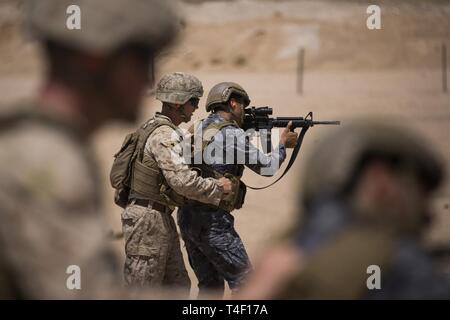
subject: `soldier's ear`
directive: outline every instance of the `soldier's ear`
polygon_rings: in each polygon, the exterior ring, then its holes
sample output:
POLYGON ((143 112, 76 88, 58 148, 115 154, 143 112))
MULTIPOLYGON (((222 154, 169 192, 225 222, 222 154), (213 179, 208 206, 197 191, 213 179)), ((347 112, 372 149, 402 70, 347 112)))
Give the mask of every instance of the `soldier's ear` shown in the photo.
POLYGON ((229 104, 230 108, 234 111, 235 110, 237 106, 237 102, 236 99, 232 98, 229 100, 229 104))

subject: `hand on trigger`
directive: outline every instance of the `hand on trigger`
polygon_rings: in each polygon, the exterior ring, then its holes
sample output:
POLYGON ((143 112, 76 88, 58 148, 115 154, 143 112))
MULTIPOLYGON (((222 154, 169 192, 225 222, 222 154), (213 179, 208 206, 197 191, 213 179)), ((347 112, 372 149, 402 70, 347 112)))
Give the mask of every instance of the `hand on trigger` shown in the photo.
POLYGON ((296 144, 298 137, 298 133, 291 131, 292 123, 292 121, 290 121, 286 127, 286 128, 282 131, 280 139, 280 144, 282 144, 287 148, 294 148, 296 144))

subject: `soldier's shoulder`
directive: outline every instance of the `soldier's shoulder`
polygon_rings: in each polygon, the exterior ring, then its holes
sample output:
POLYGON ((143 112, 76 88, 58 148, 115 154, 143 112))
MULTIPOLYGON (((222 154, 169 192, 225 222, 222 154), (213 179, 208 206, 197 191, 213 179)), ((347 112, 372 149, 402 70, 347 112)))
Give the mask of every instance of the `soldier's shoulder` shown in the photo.
POLYGON ((225 125, 221 126, 220 131, 224 132, 225 133, 238 134, 242 134, 246 132, 236 124, 230 123, 227 124, 223 124, 225 125))
POLYGON ((87 148, 63 130, 42 121, 37 121, 31 118, 11 123, 5 128, 0 128, 0 147, 4 152, 0 152, 0 175, 2 180, 9 182, 2 187, 1 193, 20 190, 24 194, 28 194, 41 199, 50 199, 68 204, 84 203, 87 199, 91 199, 96 192, 96 181, 93 176, 94 162, 90 160, 91 156, 87 148))
POLYGON ((246 133, 245 131, 236 124, 230 123, 225 123, 221 126, 220 126, 216 134, 215 135, 215 139, 222 138, 220 137, 229 138, 236 138, 240 139, 245 137, 246 133))
POLYGON ((166 149, 172 149, 177 146, 181 142, 181 138, 178 132, 169 124, 164 124, 159 126, 155 129, 153 131, 149 136, 146 142, 146 150, 150 151, 150 153, 157 154, 162 152, 166 149))
POLYGON ((180 134, 178 129, 172 125, 168 123, 163 123, 154 130, 149 137, 149 140, 162 141, 179 141, 180 139, 180 134))

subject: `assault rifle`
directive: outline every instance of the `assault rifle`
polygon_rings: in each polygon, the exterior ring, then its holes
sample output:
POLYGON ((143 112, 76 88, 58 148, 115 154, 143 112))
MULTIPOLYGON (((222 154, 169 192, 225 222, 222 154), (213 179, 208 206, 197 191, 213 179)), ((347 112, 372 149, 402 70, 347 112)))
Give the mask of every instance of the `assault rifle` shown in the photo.
POLYGON ((302 128, 287 167, 280 177, 268 186, 255 188, 249 186, 249 188, 258 190, 266 188, 272 185, 281 179, 288 171, 294 162, 299 152, 305 135, 308 129, 316 125, 340 125, 340 121, 313 121, 313 112, 309 112, 305 117, 270 117, 274 111, 269 106, 261 107, 253 107, 245 108, 245 115, 243 125, 243 129, 246 130, 252 129, 261 133, 261 140, 264 141, 263 146, 265 146, 264 152, 267 153, 271 152, 271 130, 274 128, 283 128, 287 126, 290 121, 292 121, 291 132, 296 128, 302 128))
POLYGON ((340 121, 313 121, 313 113, 309 112, 306 117, 270 117, 273 113, 272 108, 265 106, 267 107, 250 107, 245 109, 245 115, 243 127, 244 130, 250 129, 252 128, 258 131, 262 129, 270 130, 273 128, 282 128, 286 127, 290 120, 292 122, 292 130, 296 128, 307 128, 311 127, 315 125, 340 125, 340 121))

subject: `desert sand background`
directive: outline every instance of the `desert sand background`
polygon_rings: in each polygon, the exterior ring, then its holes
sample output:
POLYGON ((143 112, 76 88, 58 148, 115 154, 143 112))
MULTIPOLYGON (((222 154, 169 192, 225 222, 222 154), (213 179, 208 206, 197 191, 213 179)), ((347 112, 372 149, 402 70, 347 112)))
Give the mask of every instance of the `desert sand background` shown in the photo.
MULTIPOLYGON (((439 152, 450 172, 450 94, 442 91, 441 48, 444 43, 450 50, 450 1, 360 1, 330 0, 266 1, 262 0, 202 1, 191 0, 180 3, 179 12, 183 16, 182 29, 178 41, 158 57, 156 79, 166 72, 181 71, 192 73, 202 80, 206 94, 216 82, 234 81, 246 88, 252 100, 252 106, 272 106, 277 116, 302 116, 312 110, 316 119, 348 121, 360 117, 398 121, 400 126, 406 124, 422 133, 439 152), (367 7, 371 4, 380 4, 382 11, 382 30, 370 30, 366 27, 367 7), (305 49, 303 93, 299 94, 296 90, 298 54, 300 47, 305 49)), ((244 209, 234 212, 237 230, 243 240, 251 259, 255 264, 264 251, 301 213, 301 209, 295 204, 302 187, 299 182, 305 169, 304 161, 321 136, 336 129, 322 126, 311 128, 305 139, 303 150, 290 172, 281 182, 268 189, 248 192, 244 209)), ((36 43, 24 36, 21 29, 22 13, 22 1, 1 0, 0 5, 0 102, 2 112, 14 106, 18 100, 31 99, 38 89, 45 66, 36 43)), ((134 127, 112 124, 96 133, 93 146, 101 164, 105 198, 104 204, 111 230, 119 232, 121 228, 120 217, 121 209, 114 205, 108 177, 114 154, 121 144, 124 136, 134 127)), ((450 179, 434 197, 435 222, 426 238, 431 244, 450 244, 450 179)), ((146 119, 159 109, 160 104, 149 94, 143 101, 141 121, 146 119)), ((265 185, 273 179, 260 177, 247 170, 243 180, 253 186, 265 185)), ((197 294, 196 279, 185 259, 193 283, 192 298, 197 294)), ((207 114, 203 109, 205 98, 193 119, 201 119, 207 114)), ((123 240, 115 240, 118 255, 123 257, 123 240)))

